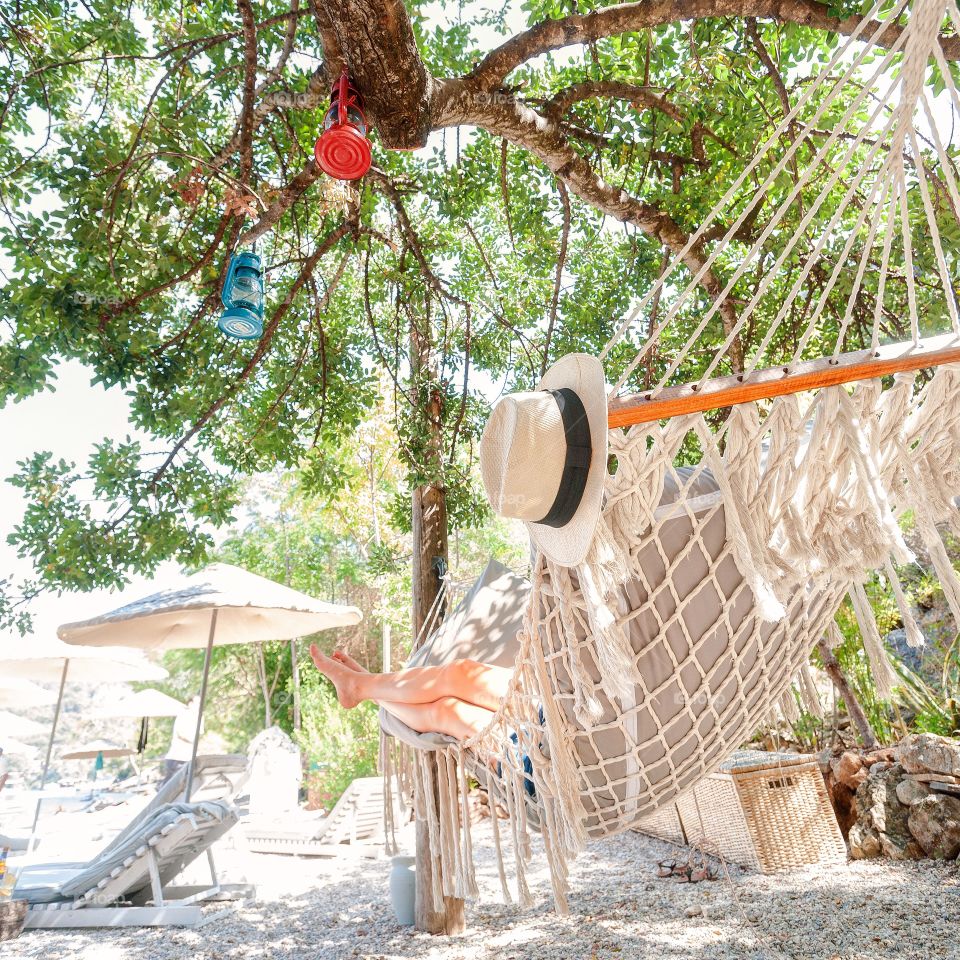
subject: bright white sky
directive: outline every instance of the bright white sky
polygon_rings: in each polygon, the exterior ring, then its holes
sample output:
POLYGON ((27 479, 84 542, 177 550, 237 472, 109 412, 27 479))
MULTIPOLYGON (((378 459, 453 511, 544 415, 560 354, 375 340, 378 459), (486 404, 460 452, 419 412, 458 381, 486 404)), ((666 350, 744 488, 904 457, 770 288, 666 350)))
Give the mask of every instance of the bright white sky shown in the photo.
MULTIPOLYGON (((89 371, 75 360, 59 366, 57 390, 40 394, 0 410, 0 477, 4 480, 16 471, 17 462, 40 450, 51 450, 55 457, 84 464, 95 443, 106 437, 120 438, 134 433, 128 421, 128 403, 121 390, 91 385, 89 371)), ((101 590, 86 594, 50 595, 37 600, 32 607, 36 625, 35 642, 43 643, 45 637, 53 636, 58 623, 84 619, 120 605, 119 594, 101 590)), ((5 575, 12 573, 16 582, 30 575, 33 568, 29 560, 20 560, 5 539, 20 519, 25 505, 20 490, 5 482, 0 482, 0 570, 5 575)), ((128 599, 152 592, 177 573, 177 565, 170 563, 159 576, 160 582, 137 578, 128 589, 128 599)), ((0 645, 7 638, 0 636, 0 645)))

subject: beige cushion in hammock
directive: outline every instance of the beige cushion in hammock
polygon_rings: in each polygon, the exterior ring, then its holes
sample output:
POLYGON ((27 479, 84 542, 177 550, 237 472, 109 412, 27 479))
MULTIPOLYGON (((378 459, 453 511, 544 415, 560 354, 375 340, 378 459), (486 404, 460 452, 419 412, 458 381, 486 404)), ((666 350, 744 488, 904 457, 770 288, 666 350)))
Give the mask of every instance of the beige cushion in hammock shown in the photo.
MULTIPOLYGON (((471 659, 508 668, 514 665, 519 648, 518 637, 529 600, 530 583, 496 560, 491 559, 482 573, 454 611, 409 659, 406 666, 442 665, 458 659, 471 659)), ((417 732, 381 707, 380 724, 386 733, 420 749, 433 749, 454 743, 453 738, 441 734, 417 732)), ((691 496, 706 496, 711 503, 710 495, 716 493, 716 485, 706 470, 696 480, 691 496)), ((668 477, 662 504, 674 502, 677 490, 668 477)), ((678 472, 684 477, 689 475, 690 469, 682 469, 678 472)))
MULTIPOLYGON (((407 666, 441 665, 460 659, 471 659, 508 668, 514 665, 518 650, 517 635, 522 626, 530 589, 529 582, 513 573, 502 564, 492 558, 483 572, 454 611, 409 659, 407 666)), ((384 732, 420 749, 433 749, 455 742, 450 737, 436 733, 420 734, 385 710, 380 708, 380 723, 384 732)))
MULTIPOLYGON (((613 707, 602 691, 592 645, 578 647, 604 710, 601 721, 587 729, 575 719, 572 687, 566 663, 570 648, 561 637, 558 608, 547 580, 541 593, 542 646, 551 684, 574 739, 588 832, 594 837, 617 832, 645 817, 711 772, 746 739, 783 692, 809 652, 805 644, 788 642, 796 632, 816 637, 837 606, 830 595, 810 603, 803 589, 787 601, 788 616, 779 623, 762 622, 754 610, 753 596, 737 568, 727 541, 723 508, 712 475, 702 470, 682 496, 692 513, 670 518, 640 547, 639 562, 645 581, 631 580, 624 589, 619 614, 628 616, 631 645, 636 653, 643 686, 636 686, 634 702, 613 707)), ((529 583, 493 560, 457 609, 410 660, 410 665, 439 664, 463 657, 512 666, 529 594, 529 583)), ((382 709, 380 723, 386 732, 421 750, 449 746, 453 739, 439 734, 419 734, 382 709)), ((665 478, 661 508, 677 501, 679 483, 686 484, 694 468, 683 468, 665 478)), ((577 608, 578 637, 587 634, 584 610, 577 608)))
MULTIPOLYGON (((593 644, 578 646, 604 712, 599 722, 586 727, 577 722, 567 660, 569 644, 564 637, 548 582, 544 586, 540 605, 541 643, 552 688, 572 733, 588 834, 596 838, 625 830, 696 784, 736 750, 752 733, 789 686, 792 677, 808 657, 812 639, 822 634, 845 590, 845 583, 832 584, 812 598, 804 583, 785 599, 786 616, 776 624, 760 619, 752 595, 735 562, 719 495, 706 497, 702 484, 715 484, 711 476, 702 473, 681 500, 693 513, 671 519, 643 536, 636 559, 644 577, 631 580, 623 590, 618 617, 627 627, 643 683, 634 687, 633 701, 612 705, 602 689, 593 644)), ((577 591, 577 636, 587 636, 585 608, 577 591)), ((661 506, 677 497, 677 482, 667 475, 661 506)), ((687 471, 677 471, 680 484, 686 483, 687 471)))

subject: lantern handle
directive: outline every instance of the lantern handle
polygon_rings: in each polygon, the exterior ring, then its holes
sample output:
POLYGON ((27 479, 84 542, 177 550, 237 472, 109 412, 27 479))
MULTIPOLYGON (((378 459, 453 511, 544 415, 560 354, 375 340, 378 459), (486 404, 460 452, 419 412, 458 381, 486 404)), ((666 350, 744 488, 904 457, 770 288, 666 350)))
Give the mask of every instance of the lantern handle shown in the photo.
POLYGON ((226 276, 223 283, 220 294, 221 302, 225 308, 229 308, 231 304, 229 298, 229 294, 235 273, 236 265, 236 251, 232 251, 230 255, 226 276))
POLYGON ((339 86, 338 101, 338 125, 346 124, 348 117, 349 81, 348 69, 344 66, 338 81, 339 86))

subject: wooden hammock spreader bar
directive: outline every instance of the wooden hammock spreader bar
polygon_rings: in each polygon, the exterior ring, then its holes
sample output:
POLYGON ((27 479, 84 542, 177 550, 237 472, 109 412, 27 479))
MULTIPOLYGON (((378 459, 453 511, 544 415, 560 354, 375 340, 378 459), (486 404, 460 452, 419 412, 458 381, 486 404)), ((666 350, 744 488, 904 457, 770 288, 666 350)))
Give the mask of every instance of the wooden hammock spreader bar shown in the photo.
POLYGON ((754 371, 749 376, 735 375, 707 380, 702 386, 687 384, 665 388, 653 397, 649 391, 612 398, 608 408, 608 425, 610 429, 672 418, 676 416, 733 406, 742 403, 889 375, 899 372, 914 371, 960 361, 960 338, 951 333, 921 340, 917 343, 900 343, 797 363, 789 367, 777 367, 754 371))

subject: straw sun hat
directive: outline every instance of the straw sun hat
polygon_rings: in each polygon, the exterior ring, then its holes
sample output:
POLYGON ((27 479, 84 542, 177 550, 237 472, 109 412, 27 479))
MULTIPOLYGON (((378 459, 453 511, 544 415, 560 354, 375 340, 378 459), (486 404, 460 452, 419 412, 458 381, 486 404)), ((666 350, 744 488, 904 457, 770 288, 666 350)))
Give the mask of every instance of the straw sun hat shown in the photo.
POLYGON ((496 404, 484 430, 480 446, 481 473, 490 503, 497 514, 525 521, 532 540, 548 559, 568 567, 584 561, 600 515, 607 459, 607 399, 603 368, 598 359, 588 354, 568 354, 549 369, 535 391, 508 394, 496 404))

